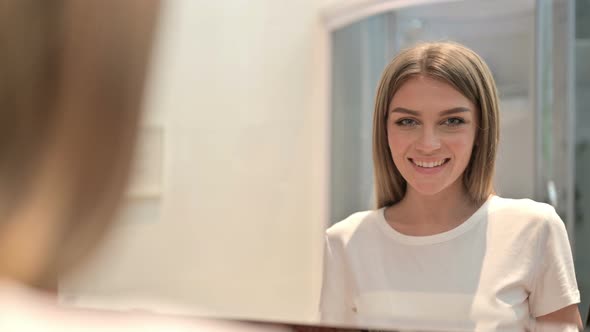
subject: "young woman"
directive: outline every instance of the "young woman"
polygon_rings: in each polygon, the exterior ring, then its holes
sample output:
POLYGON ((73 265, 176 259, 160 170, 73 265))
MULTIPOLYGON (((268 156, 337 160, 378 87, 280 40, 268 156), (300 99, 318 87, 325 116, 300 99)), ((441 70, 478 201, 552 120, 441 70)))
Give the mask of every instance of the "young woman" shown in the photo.
POLYGON ((519 200, 505 199, 494 195, 493 182, 494 165, 499 136, 499 111, 497 91, 489 68, 475 52, 454 42, 424 43, 403 51, 386 67, 378 87, 373 121, 373 153, 377 210, 356 213, 328 229, 326 235, 325 267, 320 309, 323 321, 342 324, 462 330, 487 329, 515 330, 534 329, 538 320, 580 325, 580 318, 576 303, 580 301, 568 239, 564 224, 551 206, 526 199, 519 200))

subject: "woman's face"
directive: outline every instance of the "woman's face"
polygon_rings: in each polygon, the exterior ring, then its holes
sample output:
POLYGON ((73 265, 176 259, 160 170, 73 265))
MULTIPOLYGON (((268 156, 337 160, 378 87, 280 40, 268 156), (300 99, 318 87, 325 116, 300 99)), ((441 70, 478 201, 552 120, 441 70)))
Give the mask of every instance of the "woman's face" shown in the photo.
POLYGON ((446 82, 423 76, 417 76, 404 83, 394 96, 390 104, 387 122, 388 141, 393 161, 408 184, 408 190, 414 190, 423 195, 434 195, 451 188, 461 188, 462 175, 469 163, 477 128, 477 119, 475 105, 446 82))

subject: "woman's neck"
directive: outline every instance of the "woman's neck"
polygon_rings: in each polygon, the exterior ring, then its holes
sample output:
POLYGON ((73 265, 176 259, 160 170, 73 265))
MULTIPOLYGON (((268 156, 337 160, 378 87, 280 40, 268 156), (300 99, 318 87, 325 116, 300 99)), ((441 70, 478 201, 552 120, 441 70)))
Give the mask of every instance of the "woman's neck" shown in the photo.
POLYGON ((481 205, 473 201, 461 182, 433 195, 425 195, 413 190, 409 185, 405 196, 400 202, 387 209, 385 212, 386 219, 393 228, 408 235, 423 236, 436 234, 450 230, 460 225, 476 212, 481 205))

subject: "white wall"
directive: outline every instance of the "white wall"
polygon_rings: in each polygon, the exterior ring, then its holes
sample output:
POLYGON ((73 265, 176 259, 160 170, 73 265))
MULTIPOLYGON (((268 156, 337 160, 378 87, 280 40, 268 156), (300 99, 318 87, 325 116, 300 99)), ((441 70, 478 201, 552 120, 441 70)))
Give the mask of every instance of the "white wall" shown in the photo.
POLYGON ((143 304, 131 299, 158 297, 210 311, 219 316, 297 320, 313 319, 320 283, 322 236, 324 224, 322 157, 326 156, 318 141, 323 138, 323 120, 312 118, 326 102, 324 96, 316 91, 326 82, 321 63, 326 50, 318 47, 321 41, 317 1, 237 0, 223 1, 167 0, 164 5, 147 101, 148 115, 146 122, 151 126, 161 127, 164 134, 162 194, 145 203, 151 206, 149 218, 127 216, 91 264, 61 282, 60 291, 63 302, 80 305, 124 308, 140 306, 163 311, 162 305, 143 304))

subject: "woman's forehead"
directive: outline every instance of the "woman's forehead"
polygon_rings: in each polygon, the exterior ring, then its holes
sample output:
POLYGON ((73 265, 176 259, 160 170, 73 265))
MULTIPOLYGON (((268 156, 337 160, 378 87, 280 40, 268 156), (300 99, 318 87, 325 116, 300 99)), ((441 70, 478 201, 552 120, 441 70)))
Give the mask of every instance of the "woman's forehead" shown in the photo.
POLYGON ((412 77, 402 85, 395 93, 390 103, 389 108, 390 112, 397 108, 401 108, 418 112, 436 112, 436 113, 458 108, 463 108, 474 111, 475 106, 471 101, 451 85, 443 81, 424 76, 412 77))

